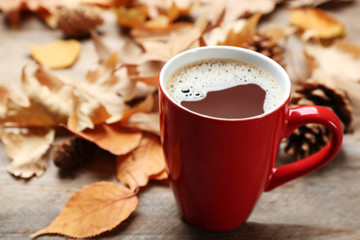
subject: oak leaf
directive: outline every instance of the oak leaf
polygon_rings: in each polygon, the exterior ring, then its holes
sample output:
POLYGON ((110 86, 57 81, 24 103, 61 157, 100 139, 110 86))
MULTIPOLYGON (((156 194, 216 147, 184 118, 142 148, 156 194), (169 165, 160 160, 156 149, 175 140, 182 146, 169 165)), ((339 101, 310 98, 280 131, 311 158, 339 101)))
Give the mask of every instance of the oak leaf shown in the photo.
POLYGON ((165 161, 160 142, 159 138, 156 136, 148 134, 144 134, 138 147, 128 154, 117 157, 117 177, 120 182, 127 185, 132 189, 136 188, 138 186, 145 186, 151 178, 153 176, 157 176, 163 172, 165 168, 165 161))
POLYGON ((347 39, 343 40, 337 40, 329 47, 325 47, 318 45, 311 45, 309 44, 305 46, 305 54, 307 63, 311 71, 311 75, 310 79, 314 81, 327 84, 328 86, 346 91, 351 101, 353 112, 353 120, 352 127, 354 131, 353 136, 355 140, 360 138, 360 59, 360 46, 351 43, 347 39))
POLYGON ((115 155, 120 155, 127 154, 138 146, 142 137, 142 132, 137 130, 133 130, 125 127, 118 123, 108 124, 103 123, 103 124, 96 125, 93 129, 86 129, 82 131, 78 131, 77 129, 70 125, 67 126, 68 129, 75 134, 94 143, 104 150, 106 150, 115 155))
POLYGON ((290 23, 305 32, 303 33, 303 37, 305 40, 309 39, 313 37, 320 39, 331 39, 339 37, 345 35, 345 29, 344 25, 324 11, 316 8, 306 8, 304 9, 296 9, 291 11, 290 18, 290 23))
POLYGON ((72 39, 68 40, 60 40, 44 45, 35 45, 29 46, 31 52, 34 59, 42 65, 52 69, 66 68, 70 67, 74 64, 78 57, 80 51, 81 45, 79 41, 72 39))
POLYGON ((31 235, 31 237, 35 237, 46 234, 58 234, 67 236, 73 238, 88 238, 93 237, 105 232, 113 229, 130 216, 130 215, 136 208, 138 204, 138 199, 135 193, 124 187, 111 182, 98 182, 84 187, 73 195, 68 201, 59 215, 53 221, 49 226, 31 235))
POLYGON ((5 146, 6 151, 9 157, 14 160, 7 166, 7 171, 17 177, 26 178, 32 178, 34 175, 38 177, 42 175, 46 169, 48 160, 46 154, 48 151, 52 142, 54 141, 55 131, 50 128, 1 128, 1 139, 5 146))

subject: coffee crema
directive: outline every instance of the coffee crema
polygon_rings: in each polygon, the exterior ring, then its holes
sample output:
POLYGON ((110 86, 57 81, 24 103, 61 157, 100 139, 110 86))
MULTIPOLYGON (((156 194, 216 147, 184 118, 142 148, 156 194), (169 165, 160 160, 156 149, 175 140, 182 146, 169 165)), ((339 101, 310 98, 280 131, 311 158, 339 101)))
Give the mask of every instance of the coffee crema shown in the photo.
MULTIPOLYGON (((279 84, 271 74, 259 67, 236 60, 228 59, 210 59, 189 64, 181 67, 172 74, 166 82, 165 87, 171 98, 189 109, 205 115, 213 116, 215 115, 199 110, 195 110, 186 106, 195 105, 189 101, 203 101, 210 92, 222 91, 228 89, 241 85, 249 85, 254 84, 260 86, 265 92, 265 99, 263 102, 263 112, 268 112, 280 105, 283 96, 281 88, 279 84)), ((255 100, 246 97, 240 101, 248 101, 244 104, 252 105, 249 101, 255 100)), ((240 118, 242 117, 230 117, 224 116, 219 113, 215 117, 232 118, 240 118)), ((239 97, 235 97, 232 101, 239 101, 239 97)), ((218 96, 225 96, 224 93, 219 93, 218 96)), ((243 94, 239 92, 238 94, 243 94)))

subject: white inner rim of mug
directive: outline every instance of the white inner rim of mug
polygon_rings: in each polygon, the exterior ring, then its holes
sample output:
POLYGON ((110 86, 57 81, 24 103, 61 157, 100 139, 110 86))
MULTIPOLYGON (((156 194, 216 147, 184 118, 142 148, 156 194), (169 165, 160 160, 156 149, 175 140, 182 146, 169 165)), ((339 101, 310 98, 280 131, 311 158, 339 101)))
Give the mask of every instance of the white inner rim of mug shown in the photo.
POLYGON ((236 121, 249 119, 260 118, 273 112, 279 108, 286 102, 290 95, 291 89, 291 83, 288 75, 284 69, 275 61, 257 52, 242 48, 226 46, 211 46, 207 47, 201 47, 188 50, 181 53, 172 58, 165 64, 160 73, 160 87, 167 97, 180 108, 192 113, 206 118, 230 121, 236 121), (226 118, 214 117, 195 112, 184 107, 170 96, 165 87, 165 81, 177 70, 182 67, 182 66, 207 59, 229 59, 241 61, 258 67, 270 73, 280 85, 283 94, 282 99, 278 105, 278 106, 262 114, 246 118, 226 118))

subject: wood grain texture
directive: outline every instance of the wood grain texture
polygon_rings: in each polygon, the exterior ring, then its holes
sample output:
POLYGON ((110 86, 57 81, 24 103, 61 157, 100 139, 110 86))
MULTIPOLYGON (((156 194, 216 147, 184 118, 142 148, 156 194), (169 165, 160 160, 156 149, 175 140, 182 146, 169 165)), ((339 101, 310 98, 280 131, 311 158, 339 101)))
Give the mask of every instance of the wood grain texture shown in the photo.
MULTIPOLYGON (((113 231, 101 235, 96 239, 241 239, 272 239, 313 239, 317 240, 340 239, 360 239, 360 142, 353 142, 350 136, 346 136, 341 151, 333 161, 321 169, 315 172, 262 195, 247 223, 231 231, 216 233, 200 230, 189 225, 180 217, 171 191, 167 182, 151 182, 149 186, 141 189, 139 195, 139 206, 129 218, 113 231)), ((31 234, 47 226, 60 212, 71 195, 84 186, 99 181, 116 181, 115 172, 115 160, 106 156, 88 164, 77 170, 62 172, 50 162, 48 169, 42 177, 29 180, 16 179, 6 172, 6 166, 11 162, 4 150, 4 146, 0 144, 0 239, 16 240, 29 239, 31 234)), ((49 29, 35 19, 30 19, 19 26, 18 30, 11 30, 7 28, 0 13, 0 84, 19 84, 21 67, 31 61, 27 45, 45 43, 62 37, 60 33, 49 29)), ((360 11, 360 2, 339 7, 326 9, 345 24, 351 40, 360 44, 360 27, 358 22, 360 11)), ((92 42, 84 40, 79 60, 72 69, 55 71, 76 79, 84 78, 86 72, 97 60, 92 42)), ((116 49, 121 43, 118 39, 119 29, 105 25, 101 29, 107 42, 116 49)), ((265 19, 270 23, 286 24, 288 15, 287 10, 280 10, 265 19)), ((281 165, 290 161, 287 157, 280 155, 277 164, 281 165)), ((38 239, 66 239, 61 236, 43 236, 38 239)))

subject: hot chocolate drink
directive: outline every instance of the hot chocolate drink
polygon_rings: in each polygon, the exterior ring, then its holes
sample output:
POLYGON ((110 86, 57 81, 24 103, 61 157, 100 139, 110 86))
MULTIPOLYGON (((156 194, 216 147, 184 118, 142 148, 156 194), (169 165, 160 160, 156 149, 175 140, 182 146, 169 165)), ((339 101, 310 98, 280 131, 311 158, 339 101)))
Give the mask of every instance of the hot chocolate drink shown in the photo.
POLYGON ((204 115, 221 118, 247 118, 271 111, 279 105, 282 99, 282 91, 279 84, 270 73, 260 68, 237 60, 221 59, 211 59, 186 65, 180 68, 172 74, 166 83, 166 88, 170 96, 177 102, 186 108, 204 115))

